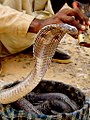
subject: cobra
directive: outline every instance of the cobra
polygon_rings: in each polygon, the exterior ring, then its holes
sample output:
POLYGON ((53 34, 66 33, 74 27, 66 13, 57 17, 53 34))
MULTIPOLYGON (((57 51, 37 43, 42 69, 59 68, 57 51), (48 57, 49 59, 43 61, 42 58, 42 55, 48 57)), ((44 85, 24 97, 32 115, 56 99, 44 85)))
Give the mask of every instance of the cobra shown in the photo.
POLYGON ((6 89, 2 89, 0 92, 0 103, 5 104, 11 103, 14 102, 23 97, 34 89, 39 83, 42 79, 50 63, 53 56, 58 45, 60 41, 63 37, 66 34, 64 33, 68 33, 72 35, 76 35, 78 31, 75 27, 67 24, 50 24, 52 25, 48 25, 42 28, 37 34, 35 38, 34 51, 35 65, 32 71, 25 79, 25 80, 12 87, 6 89))

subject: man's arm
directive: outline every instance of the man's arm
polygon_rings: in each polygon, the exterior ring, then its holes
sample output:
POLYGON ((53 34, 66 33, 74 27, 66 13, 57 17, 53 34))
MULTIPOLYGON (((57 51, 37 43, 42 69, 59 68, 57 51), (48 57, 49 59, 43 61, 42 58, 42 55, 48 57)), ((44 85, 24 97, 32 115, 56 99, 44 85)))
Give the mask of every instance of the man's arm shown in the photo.
POLYGON ((72 25, 76 27, 80 30, 82 30, 86 27, 83 26, 83 22, 88 25, 88 20, 82 12, 78 9, 71 9, 67 8, 62 10, 60 10, 54 15, 53 16, 43 20, 37 19, 30 15, 28 15, 22 12, 19 12, 9 7, 0 5, 0 33, 5 33, 5 32, 9 33, 9 31, 12 35, 12 33, 15 34, 19 35, 24 36, 28 33, 27 32, 37 33, 41 28, 49 24, 54 24, 67 23, 72 25), (78 23, 75 18, 79 19, 77 20, 81 21, 78 23), (71 16, 76 16, 74 17, 76 18, 73 17, 71 16))
POLYGON ((17 10, 11 8, 6 6, 0 5, 0 33, 5 33, 16 34, 21 36, 25 36, 26 35, 30 25, 34 18, 33 16, 25 14, 25 13, 17 11, 17 10))
POLYGON ((66 23, 74 26, 79 30, 84 30, 85 29, 85 25, 88 26, 86 25, 90 25, 90 22, 89 24, 87 17, 77 8, 73 9, 65 8, 67 9, 60 10, 54 15, 51 17, 43 20, 35 19, 34 19, 30 25, 29 30, 27 31, 32 32, 33 32, 37 33, 40 29, 46 25, 53 24, 57 24, 66 23), (84 26, 83 24, 84 22, 84 26))

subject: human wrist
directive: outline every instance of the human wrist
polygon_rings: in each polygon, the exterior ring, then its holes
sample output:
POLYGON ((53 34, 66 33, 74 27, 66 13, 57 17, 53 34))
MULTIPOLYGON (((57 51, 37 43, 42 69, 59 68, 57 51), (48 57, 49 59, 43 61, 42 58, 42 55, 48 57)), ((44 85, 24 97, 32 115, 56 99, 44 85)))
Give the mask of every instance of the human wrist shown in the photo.
POLYGON ((29 27, 28 32, 37 33, 41 28, 41 20, 35 18, 31 23, 29 27))
POLYGON ((52 24, 56 24, 60 23, 60 21, 57 14, 56 14, 51 17, 46 19, 40 20, 42 19, 37 19, 35 18, 31 23, 29 27, 28 32, 36 33, 42 28, 47 25, 52 24))
POLYGON ((35 18, 31 23, 29 27, 28 32, 36 33, 43 27, 51 23, 51 20, 47 19, 42 19, 44 20, 38 19, 35 18))

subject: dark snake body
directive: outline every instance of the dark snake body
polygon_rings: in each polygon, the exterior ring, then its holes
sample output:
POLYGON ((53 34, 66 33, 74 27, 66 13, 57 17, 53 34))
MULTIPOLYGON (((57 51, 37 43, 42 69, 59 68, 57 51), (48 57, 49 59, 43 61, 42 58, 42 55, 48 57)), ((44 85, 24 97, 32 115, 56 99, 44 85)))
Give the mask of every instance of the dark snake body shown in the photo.
POLYGON ((38 110, 45 114, 51 115, 52 114, 65 113, 72 112, 73 111, 71 107, 65 102, 60 100, 47 100, 41 104, 35 107, 38 109, 38 110))
MULTIPOLYGON (((71 112, 77 110, 78 108, 77 104, 70 99, 69 98, 69 97, 64 94, 60 93, 37 93, 31 92, 24 97, 26 98, 23 98, 13 103, 12 104, 13 108, 14 107, 16 106, 16 108, 24 110, 29 113, 33 113, 35 115, 43 113, 46 114, 56 114, 60 112, 63 113, 67 112, 71 112)), ((14 82, 14 83, 7 86, 4 86, 4 89, 11 87, 19 83, 19 81, 18 81, 14 82)))
POLYGON ((23 98, 13 103, 12 104, 13 107, 17 106, 18 109, 21 109, 29 113, 33 113, 35 115, 43 113, 44 114, 49 114, 47 115, 51 114, 66 113, 72 112, 78 109, 78 106, 74 103, 76 102, 71 101, 67 96, 61 93, 37 93, 39 94, 35 93, 29 93, 29 94, 24 97, 26 98, 23 98))
POLYGON ((66 104, 67 104, 74 110, 78 109, 77 108, 76 104, 74 103, 72 103, 74 102, 70 100, 69 97, 64 94, 60 93, 38 93, 40 94, 33 93, 29 93, 28 96, 27 94, 25 98, 29 100, 31 103, 35 103, 39 101, 43 101, 47 100, 51 101, 49 100, 56 100, 66 102, 66 104))

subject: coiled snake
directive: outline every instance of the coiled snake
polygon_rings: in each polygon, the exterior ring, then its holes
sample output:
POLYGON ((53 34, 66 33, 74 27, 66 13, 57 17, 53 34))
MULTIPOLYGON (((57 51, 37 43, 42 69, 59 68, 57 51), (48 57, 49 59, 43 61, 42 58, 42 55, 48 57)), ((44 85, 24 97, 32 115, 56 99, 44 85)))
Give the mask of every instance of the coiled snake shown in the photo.
POLYGON ((10 88, 4 89, 3 88, 0 92, 0 103, 5 104, 6 104, 16 101, 24 96, 34 89, 41 80, 45 73, 51 61, 51 57, 52 58, 59 43, 62 38, 65 34, 66 33, 70 33, 72 35, 76 35, 78 31, 77 30, 76 28, 70 25, 66 24, 50 24, 52 25, 48 25, 42 28, 37 34, 36 39, 35 37, 34 52, 35 62, 35 66, 32 71, 27 77, 25 80, 14 86, 10 88))

